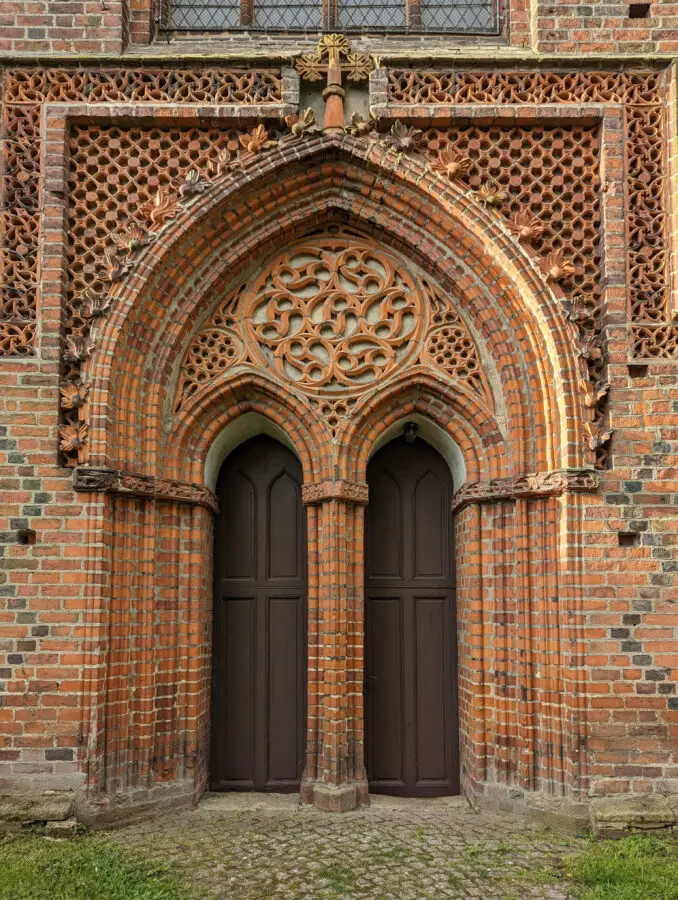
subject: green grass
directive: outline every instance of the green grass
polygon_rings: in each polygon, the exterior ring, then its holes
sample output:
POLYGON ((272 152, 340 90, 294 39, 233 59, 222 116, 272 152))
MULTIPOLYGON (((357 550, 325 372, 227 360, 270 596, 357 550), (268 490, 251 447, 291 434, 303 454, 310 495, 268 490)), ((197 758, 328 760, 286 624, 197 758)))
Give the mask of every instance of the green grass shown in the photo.
POLYGON ((167 865, 146 859, 114 846, 99 837, 81 836, 71 841, 50 841, 38 835, 23 834, 0 836, 0 900, 185 900, 189 896, 167 865))
POLYGON ((565 858, 565 870, 578 895, 583 900, 678 900, 678 834, 674 832, 662 832, 653 834, 635 835, 616 841, 589 841, 582 853, 565 858))
POLYGON ((354 874, 351 869, 339 865, 333 864, 318 870, 317 874, 319 878, 325 881, 327 889, 332 892, 341 895, 354 888, 354 874))

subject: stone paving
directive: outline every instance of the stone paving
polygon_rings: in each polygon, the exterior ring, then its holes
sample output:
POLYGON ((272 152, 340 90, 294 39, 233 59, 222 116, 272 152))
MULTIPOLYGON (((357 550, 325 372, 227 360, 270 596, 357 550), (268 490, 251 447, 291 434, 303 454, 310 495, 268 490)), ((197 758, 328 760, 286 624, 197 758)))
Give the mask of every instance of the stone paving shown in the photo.
POLYGON ((199 898, 254 900, 260 898, 378 898, 382 900, 422 900, 428 898, 475 898, 479 900, 509 900, 514 897, 538 900, 565 900, 570 894, 558 875, 561 857, 577 849, 580 839, 501 813, 472 809, 463 797, 423 800, 372 797, 370 807, 348 814, 327 814, 299 805, 297 796, 224 794, 207 796, 195 810, 169 814, 107 833, 105 839, 126 845, 148 856, 170 861, 199 898))

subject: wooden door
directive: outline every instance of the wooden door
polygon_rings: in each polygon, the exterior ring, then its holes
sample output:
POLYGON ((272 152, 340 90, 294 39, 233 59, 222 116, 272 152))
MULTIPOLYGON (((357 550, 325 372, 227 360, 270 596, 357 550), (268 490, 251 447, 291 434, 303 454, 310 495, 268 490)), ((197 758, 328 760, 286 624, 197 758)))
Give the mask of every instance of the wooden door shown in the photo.
POLYGON ((369 503, 366 512, 365 657, 366 762, 370 791, 415 796, 432 796, 459 793, 459 773, 453 528, 450 506, 452 483, 449 469, 438 453, 421 439, 410 444, 399 438, 378 451, 368 465, 369 503))
POLYGON ((216 486, 221 506, 215 529, 215 563, 212 697, 211 788, 217 790, 298 791, 305 751, 306 681, 306 550, 305 515, 301 499, 302 468, 296 457, 279 442, 260 435, 239 446, 225 461, 216 486))

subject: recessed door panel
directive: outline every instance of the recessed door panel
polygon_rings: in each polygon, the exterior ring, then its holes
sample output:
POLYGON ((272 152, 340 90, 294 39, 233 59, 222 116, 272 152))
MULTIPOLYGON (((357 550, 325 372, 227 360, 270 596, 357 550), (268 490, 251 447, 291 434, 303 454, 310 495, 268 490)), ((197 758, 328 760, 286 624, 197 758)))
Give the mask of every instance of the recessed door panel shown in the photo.
POLYGON ((414 489, 413 506, 414 521, 413 526, 414 550, 413 575, 418 578, 432 577, 437 578, 445 577, 448 569, 449 539, 446 524, 449 513, 444 507, 445 501, 448 494, 445 483, 431 471, 427 471, 417 482, 414 489))
POLYGON ((416 646, 415 661, 416 702, 418 782, 435 780, 444 781, 446 777, 445 688, 445 659, 444 648, 445 626, 445 598, 431 598, 417 597, 414 602, 415 616, 416 646))
POLYGON ((459 793, 458 733, 453 529, 450 508, 452 481, 446 462, 427 444, 419 440, 410 444, 399 438, 377 452, 367 468, 371 499, 366 511, 366 575, 365 734, 367 775, 373 792, 428 796, 459 793))
POLYGON ((367 613, 369 617, 367 628, 370 640, 366 648, 370 684, 368 694, 369 712, 372 722, 372 733, 374 738, 370 746, 370 767, 376 780, 396 782, 400 780, 402 769, 402 717, 401 674, 402 668, 401 651, 401 598, 377 597, 371 596, 367 603, 367 613))
POLYGON ((215 528, 214 630, 213 635, 211 786, 216 790, 297 790, 303 764, 306 705, 306 632, 305 517, 301 499, 301 467, 295 456, 278 442, 264 436, 249 440, 226 458, 216 485, 221 507, 215 528))
POLYGON ((269 601, 269 640, 268 685, 269 700, 268 717, 268 743, 269 747, 268 782, 293 785, 298 781, 300 760, 299 729, 304 712, 303 695, 304 686, 300 684, 300 673, 299 658, 306 648, 298 646, 300 627, 299 617, 301 606, 300 598, 272 597, 269 601))
POLYGON ((370 572, 382 577, 400 577, 403 560, 402 549, 402 515, 400 505, 400 488, 397 480, 387 470, 381 470, 375 476, 369 490, 372 514, 367 521, 367 527, 370 531, 367 541, 367 566, 370 572))
POLYGON ((269 578, 296 578, 300 575, 301 557, 299 541, 300 533, 298 518, 300 510, 300 485, 285 471, 273 482, 270 494, 269 537, 269 578))
POLYGON ((233 780, 249 784, 252 777, 252 748, 250 739, 245 740, 241 737, 252 733, 253 692, 255 669, 255 602, 253 598, 230 598, 222 600, 224 663, 223 667, 224 705, 229 711, 229 727, 223 732, 223 749, 224 763, 233 780))
POLYGON ((256 578, 256 561, 255 550, 257 542, 257 514, 255 488, 249 478, 241 472, 236 471, 225 487, 222 501, 224 509, 228 511, 229 521, 240 522, 240 527, 231 529, 227 541, 223 541, 220 551, 223 555, 223 565, 224 577, 235 579, 247 578, 252 579, 256 578))

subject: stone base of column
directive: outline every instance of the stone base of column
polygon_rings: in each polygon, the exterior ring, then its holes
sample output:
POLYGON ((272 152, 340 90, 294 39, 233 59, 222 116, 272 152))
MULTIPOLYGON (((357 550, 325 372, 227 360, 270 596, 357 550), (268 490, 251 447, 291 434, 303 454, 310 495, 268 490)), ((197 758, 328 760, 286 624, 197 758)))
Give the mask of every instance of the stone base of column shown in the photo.
POLYGON ((366 781, 354 781, 336 785, 328 784, 321 781, 306 781, 301 784, 300 792, 302 803, 314 806, 318 809, 329 812, 345 812, 353 810, 369 802, 368 786, 366 781))

